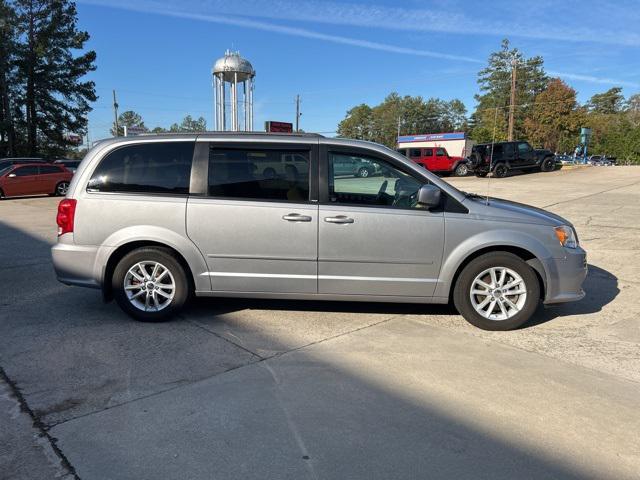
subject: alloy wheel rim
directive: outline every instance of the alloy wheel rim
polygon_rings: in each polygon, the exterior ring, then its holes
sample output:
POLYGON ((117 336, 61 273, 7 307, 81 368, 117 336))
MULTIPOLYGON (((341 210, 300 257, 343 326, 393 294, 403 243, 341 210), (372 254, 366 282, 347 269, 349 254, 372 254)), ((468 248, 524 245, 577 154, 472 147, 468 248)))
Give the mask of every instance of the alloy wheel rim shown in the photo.
POLYGON ((157 312, 162 310, 170 305, 175 295, 176 285, 174 277, 167 267, 158 262, 152 261, 141 261, 132 266, 127 272, 124 279, 124 291, 130 303, 139 310, 146 312, 157 312))
POLYGON ((364 178, 367 177, 368 177, 369 173, 367 169, 361 169, 360 174, 360 176, 364 178))
POLYGON ((524 308, 527 297, 526 285, 522 277, 512 269, 500 266, 488 268, 476 276, 472 282, 469 294, 472 306, 476 312, 486 319, 498 321, 508 320, 516 315, 524 308))
POLYGON ((58 184, 58 193, 62 195, 66 195, 67 192, 69 187, 69 184, 65 182, 58 184))

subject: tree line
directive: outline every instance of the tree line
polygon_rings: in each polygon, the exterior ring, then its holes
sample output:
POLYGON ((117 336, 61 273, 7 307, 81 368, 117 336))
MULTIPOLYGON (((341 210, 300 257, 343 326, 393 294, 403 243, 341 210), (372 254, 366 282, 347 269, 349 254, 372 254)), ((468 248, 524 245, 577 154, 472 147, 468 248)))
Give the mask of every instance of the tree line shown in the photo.
POLYGON ((511 72, 514 67, 516 76, 514 123, 514 139, 528 140, 531 144, 558 152, 573 152, 579 141, 581 127, 592 128, 592 136, 588 151, 617 157, 621 162, 640 163, 640 93, 624 98, 621 88, 616 87, 595 95, 584 105, 578 104, 576 91, 562 80, 548 76, 545 71, 543 58, 539 56, 528 58, 516 48, 512 48, 508 40, 503 40, 500 50, 490 54, 486 67, 479 71, 477 80, 479 91, 475 96, 476 108, 467 119, 464 104, 459 100, 445 101, 434 97, 425 101, 422 97, 401 96, 394 92, 376 106, 359 105, 350 109, 338 126, 338 136, 370 140, 395 148, 398 134, 435 133, 458 130, 465 131, 477 142, 504 141, 508 136, 508 122, 511 88, 511 72))
POLYGON ((55 156, 64 154, 74 141, 68 134, 82 134, 86 131, 87 115, 91 109, 90 104, 97 99, 94 82, 86 79, 85 75, 95 69, 96 52, 83 50, 90 34, 77 28, 77 15, 75 4, 67 0, 0 0, 0 156, 39 155, 55 156))
POLYGON ((157 126, 151 129, 147 128, 141 115, 134 111, 129 110, 124 112, 118 116, 118 129, 116 135, 116 126, 114 122, 109 132, 114 136, 124 136, 124 127, 136 127, 150 133, 157 133, 204 132, 208 129, 205 118, 201 116, 196 119, 190 115, 186 115, 180 123, 174 123, 167 128, 157 126))

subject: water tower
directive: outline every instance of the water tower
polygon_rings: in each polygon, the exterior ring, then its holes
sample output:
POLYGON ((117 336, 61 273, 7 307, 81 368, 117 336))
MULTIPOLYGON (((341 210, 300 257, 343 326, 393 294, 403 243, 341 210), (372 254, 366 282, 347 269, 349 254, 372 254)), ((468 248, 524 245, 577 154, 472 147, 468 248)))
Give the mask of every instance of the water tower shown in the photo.
POLYGON ((239 53, 227 50, 224 56, 216 61, 212 69, 215 100, 215 115, 216 131, 253 131, 253 95, 255 71, 249 61, 241 57, 239 53), (242 99, 239 98, 239 89, 242 85, 242 99))

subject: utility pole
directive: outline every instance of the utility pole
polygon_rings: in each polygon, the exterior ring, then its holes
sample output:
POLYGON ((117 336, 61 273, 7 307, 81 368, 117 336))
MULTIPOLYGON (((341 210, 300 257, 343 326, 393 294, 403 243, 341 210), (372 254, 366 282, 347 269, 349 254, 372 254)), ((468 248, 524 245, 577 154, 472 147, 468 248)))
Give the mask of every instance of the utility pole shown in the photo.
POLYGON ((295 132, 299 132, 299 120, 301 115, 300 110, 300 94, 296 95, 296 111, 295 128, 295 132))
POLYGON ((117 91, 113 90, 113 101, 114 115, 115 135, 113 136, 118 137, 119 135, 118 114, 118 106, 119 106, 116 100, 116 92, 117 91))
POLYGON ((513 55, 511 63, 511 82, 510 105, 509 110, 508 133, 508 141, 513 141, 514 120, 514 116, 516 93, 517 58, 513 55))
POLYGON ((87 127, 86 133, 87 151, 91 149, 90 135, 89 128, 89 121, 87 118, 87 124, 86 129, 87 127))

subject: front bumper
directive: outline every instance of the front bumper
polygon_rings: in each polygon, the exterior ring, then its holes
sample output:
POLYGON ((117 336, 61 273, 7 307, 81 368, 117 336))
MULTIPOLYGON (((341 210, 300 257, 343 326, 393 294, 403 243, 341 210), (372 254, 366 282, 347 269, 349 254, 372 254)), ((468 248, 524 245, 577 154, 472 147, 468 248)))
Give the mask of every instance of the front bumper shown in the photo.
POLYGON ((565 249, 566 253, 565 257, 549 259, 546 266, 548 277, 547 286, 544 304, 553 304, 574 301, 582 299, 585 295, 582 285, 587 275, 588 271, 586 253, 581 247, 574 249, 565 249))
POLYGON ((65 243, 62 236, 58 243, 52 247, 52 258, 54 267, 58 280, 64 284, 81 286, 93 288, 100 288, 100 281, 98 277, 95 273, 95 267, 98 248, 90 246, 80 246, 69 243, 65 243))

